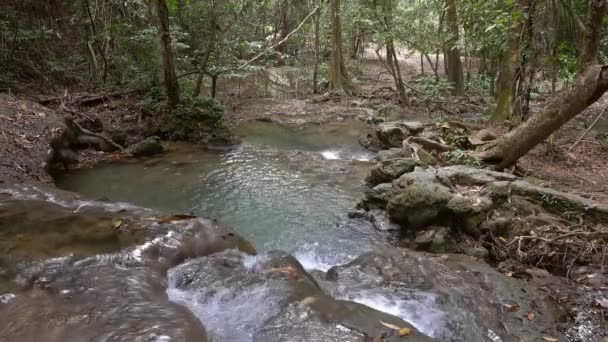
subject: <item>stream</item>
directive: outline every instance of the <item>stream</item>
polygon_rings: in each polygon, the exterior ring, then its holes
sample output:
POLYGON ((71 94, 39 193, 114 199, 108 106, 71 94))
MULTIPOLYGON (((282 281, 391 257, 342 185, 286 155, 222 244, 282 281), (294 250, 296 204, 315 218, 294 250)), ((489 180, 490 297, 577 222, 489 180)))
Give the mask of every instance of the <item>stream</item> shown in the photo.
MULTIPOLYGON (((206 150, 191 144, 170 143, 166 153, 155 158, 121 160, 72 171, 55 179, 57 187, 70 192, 58 196, 37 187, 0 191, 0 214, 6 229, 0 247, 16 257, 44 260, 43 266, 14 266, 20 283, 31 281, 49 291, 18 292, 0 273, 0 319, 10 322, 0 329, 0 340, 7 337, 33 341, 49 332, 47 319, 59 341, 102 340, 175 341, 357 341, 386 334, 387 326, 412 327, 411 342, 428 341, 427 336, 439 341, 510 341, 513 332, 539 341, 542 331, 553 331, 554 315, 535 290, 499 273, 483 262, 458 256, 435 256, 397 248, 390 233, 379 231, 368 221, 347 217, 364 192, 364 181, 375 156, 358 145, 358 136, 369 127, 363 122, 346 120, 318 126, 306 126, 294 129, 267 122, 251 122, 234 130, 245 142, 227 150, 206 150), (208 218, 164 223, 150 217, 154 211, 170 214, 192 214, 208 218), (538 318, 532 323, 502 310, 502 304, 516 302, 523 312, 534 312, 538 318), (249 242, 256 246, 257 255, 247 255, 249 242), (9 302, 12 309, 2 311, 2 302, 9 302), (233 227, 237 235, 223 224, 233 227)), ((393 333, 386 341, 401 340, 393 333)))
POLYGON ((346 213, 353 208, 358 198, 372 155, 358 145, 357 138, 365 124, 353 120, 292 131, 276 124, 255 122, 236 129, 236 133, 245 140, 239 147, 224 151, 211 151, 185 144, 172 144, 168 153, 159 158, 142 162, 111 163, 73 172, 56 180, 58 187, 83 194, 93 198, 104 198, 114 202, 121 201, 167 212, 190 213, 219 220, 231 226, 263 252, 278 249, 292 253, 308 269, 327 269, 331 266, 347 262, 366 251, 385 244, 385 239, 363 222, 346 220, 346 213))

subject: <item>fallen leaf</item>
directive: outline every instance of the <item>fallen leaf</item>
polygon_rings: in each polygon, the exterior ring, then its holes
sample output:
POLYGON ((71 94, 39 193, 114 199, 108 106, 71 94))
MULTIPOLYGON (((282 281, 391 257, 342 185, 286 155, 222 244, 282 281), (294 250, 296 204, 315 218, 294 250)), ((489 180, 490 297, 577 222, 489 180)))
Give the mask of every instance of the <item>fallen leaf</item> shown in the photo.
POLYGON ((307 297, 301 301, 300 304, 304 306, 308 306, 318 301, 318 298, 316 297, 307 297))
POLYGON ((286 274, 290 279, 295 280, 301 278, 301 275, 299 270, 292 266, 286 266, 288 267, 273 268, 267 271, 268 273, 275 272, 286 274))
POLYGON ((506 275, 504 276, 511 277, 513 276, 513 273, 511 272, 510 272, 503 273, 506 275))
POLYGON ((171 222, 176 221, 188 220, 196 218, 196 216, 185 214, 178 214, 170 216, 160 218, 158 222, 159 223, 167 223, 171 222))
POLYGON ((399 335, 400 337, 407 336, 411 334, 412 334, 412 329, 407 327, 399 330, 399 335))
POLYGON ((515 304, 504 304, 505 309, 509 312, 514 312, 518 310, 519 310, 519 305, 515 304))
POLYGON ((120 229, 123 223, 123 220, 119 219, 113 221, 113 227, 116 229, 120 229))
POLYGON ((503 242, 507 242, 508 240, 501 236, 499 236, 499 240, 501 240, 503 242))
POLYGON ((599 305, 603 308, 608 309, 608 299, 604 298, 600 299, 597 299, 596 301, 598 304, 599 305))
POLYGON ((552 337, 548 336, 544 336, 541 338, 545 341, 552 342, 558 342, 559 340, 559 339, 552 337))
POLYGON ((398 326, 390 323, 385 323, 387 322, 380 321, 380 325, 381 323, 382 325, 391 329, 400 331, 401 329, 402 328, 398 326))
POLYGON ((529 321, 532 321, 535 317, 534 313, 528 313, 527 316, 526 316, 529 321))

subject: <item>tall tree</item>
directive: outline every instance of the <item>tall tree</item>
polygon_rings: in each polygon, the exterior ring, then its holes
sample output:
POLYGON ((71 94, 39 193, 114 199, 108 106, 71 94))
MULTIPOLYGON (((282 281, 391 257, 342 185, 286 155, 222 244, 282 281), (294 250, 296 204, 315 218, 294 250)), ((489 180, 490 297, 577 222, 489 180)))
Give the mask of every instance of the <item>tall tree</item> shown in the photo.
POLYGON ((452 94, 458 96, 464 96, 464 83, 463 70, 459 46, 459 29, 457 9, 457 0, 446 0, 447 27, 449 36, 447 50, 447 61, 448 79, 453 85, 452 94))
POLYGON ((532 0, 517 0, 516 5, 518 10, 521 14, 517 22, 512 28, 509 33, 509 38, 508 45, 502 60, 497 83, 497 105, 491 120, 498 122, 509 120, 513 117, 517 83, 516 81, 518 68, 520 67, 521 55, 521 41, 522 33, 525 29, 527 20, 525 14, 528 13, 532 0))
POLYGON ((331 48, 329 74, 329 87, 333 90, 343 90, 345 93, 350 94, 354 93, 354 86, 351 82, 349 75, 344 62, 343 49, 340 9, 340 0, 331 0, 331 24, 332 28, 331 37, 331 48))
POLYGON ((160 37, 164 74, 164 80, 168 98, 168 104, 170 108, 174 108, 180 101, 180 93, 178 80, 176 75, 173 51, 171 43, 169 16, 166 0, 155 0, 157 11, 157 25, 160 37))
POLYGON ((581 69, 570 89, 551 101, 544 110, 533 114, 530 119, 499 139, 486 151, 478 155, 488 163, 494 164, 496 169, 502 169, 511 165, 562 126, 599 99, 608 89, 608 65, 597 64, 602 25, 606 6, 606 0, 588 0, 587 18, 581 56, 581 69))

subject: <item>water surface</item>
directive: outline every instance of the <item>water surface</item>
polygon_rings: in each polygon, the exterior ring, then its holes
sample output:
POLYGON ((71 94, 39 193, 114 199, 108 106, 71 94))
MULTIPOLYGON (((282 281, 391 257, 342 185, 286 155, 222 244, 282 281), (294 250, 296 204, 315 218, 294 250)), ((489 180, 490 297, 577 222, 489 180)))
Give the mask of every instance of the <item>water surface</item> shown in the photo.
POLYGON ((246 140, 242 145, 227 151, 208 151, 192 145, 172 144, 169 152, 161 157, 144 161, 130 161, 99 165, 91 169, 76 170, 56 180, 59 187, 97 198, 104 198, 114 201, 125 201, 146 207, 172 212, 186 212, 217 219, 234 227, 261 251, 280 249, 294 254, 306 267, 325 269, 335 264, 344 263, 375 246, 385 244, 384 238, 366 223, 346 219, 346 213, 353 208, 360 195, 364 178, 370 165, 370 154, 358 146, 357 139, 362 123, 345 122, 294 130, 274 124, 257 122, 235 130, 246 140))

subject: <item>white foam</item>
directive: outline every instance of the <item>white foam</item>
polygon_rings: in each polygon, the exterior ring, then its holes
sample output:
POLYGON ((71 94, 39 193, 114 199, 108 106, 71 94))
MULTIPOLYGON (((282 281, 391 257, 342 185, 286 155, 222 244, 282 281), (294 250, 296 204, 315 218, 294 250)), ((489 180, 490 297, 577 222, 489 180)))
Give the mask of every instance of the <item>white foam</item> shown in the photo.
POLYGON ((348 294, 342 298, 368 306, 379 311, 384 312, 399 317, 408 322, 423 333, 429 336, 434 337, 439 336, 445 325, 446 319, 446 313, 436 307, 437 296, 430 293, 417 292, 412 298, 405 299, 401 298, 398 293, 390 293, 382 289, 375 289, 367 291, 361 291, 357 293, 348 294))
POLYGON ((334 151, 328 150, 330 151, 322 151, 321 154, 326 160, 337 160, 341 159, 340 155, 340 151, 334 151))
POLYGON ((169 299, 188 308, 205 326, 213 340, 240 341, 252 341, 256 329, 259 325, 277 314, 276 310, 278 299, 273 299, 271 290, 265 285, 248 287, 246 291, 240 292, 232 288, 213 288, 211 283, 208 289, 186 291, 170 287, 167 291, 169 299))

